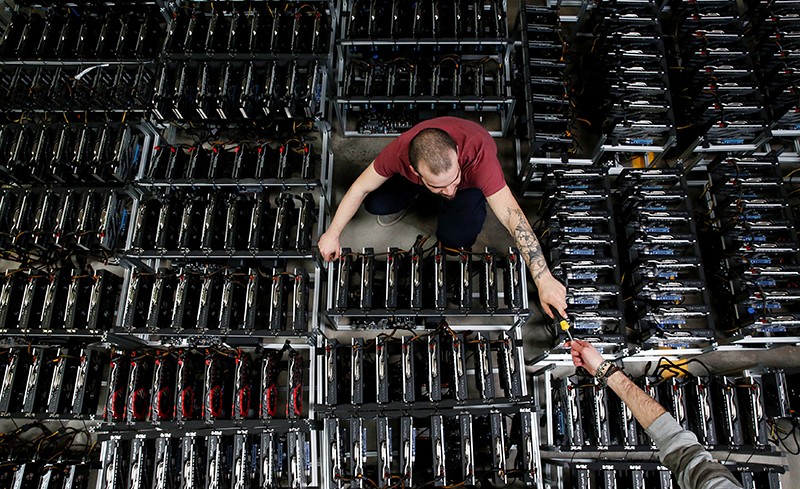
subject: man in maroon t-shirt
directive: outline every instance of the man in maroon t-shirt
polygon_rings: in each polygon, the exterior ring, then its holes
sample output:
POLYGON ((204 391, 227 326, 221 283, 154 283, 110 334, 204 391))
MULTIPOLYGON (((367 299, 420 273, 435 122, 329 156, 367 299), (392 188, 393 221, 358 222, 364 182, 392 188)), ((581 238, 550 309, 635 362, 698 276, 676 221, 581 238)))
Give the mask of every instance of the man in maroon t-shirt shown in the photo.
POLYGON ((437 236, 444 246, 459 248, 472 246, 481 230, 486 214, 486 202, 514 239, 533 276, 544 311, 553 318, 552 308, 562 317, 566 317, 566 289, 549 271, 539 243, 527 219, 505 182, 497 156, 497 148, 489 133, 479 124, 453 117, 441 117, 419 123, 389 144, 352 184, 340 203, 329 228, 319 239, 318 246, 321 254, 326 261, 337 259, 340 253, 339 235, 363 202, 367 211, 378 216, 379 225, 390 225, 400 220, 416 197, 440 196, 437 236))

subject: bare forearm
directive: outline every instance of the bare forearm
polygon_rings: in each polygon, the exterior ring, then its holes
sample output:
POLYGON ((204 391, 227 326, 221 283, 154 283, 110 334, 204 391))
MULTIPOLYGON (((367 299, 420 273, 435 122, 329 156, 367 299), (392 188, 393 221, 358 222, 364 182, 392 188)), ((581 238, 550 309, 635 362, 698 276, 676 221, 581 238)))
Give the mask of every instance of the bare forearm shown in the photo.
POLYGON ((540 244, 533 231, 528 220, 510 190, 507 186, 486 198, 493 212, 512 236, 522 257, 529 269, 538 291, 540 304, 544 313, 551 318, 567 316, 566 288, 553 275, 549 269, 540 244))
POLYGON ((666 411, 663 407, 634 383, 623 372, 614 372, 608 379, 607 385, 611 388, 630 409, 634 416, 643 428, 647 428, 666 411))
POLYGON ((533 278, 535 282, 544 277, 551 275, 540 244, 533 231, 526 217, 520 208, 507 208, 508 222, 507 226, 523 258, 530 270, 533 278))
POLYGON ((358 210, 360 206, 367 194, 353 185, 347 192, 340 203, 335 213, 327 232, 331 232, 338 236, 342 233, 344 229, 358 210))

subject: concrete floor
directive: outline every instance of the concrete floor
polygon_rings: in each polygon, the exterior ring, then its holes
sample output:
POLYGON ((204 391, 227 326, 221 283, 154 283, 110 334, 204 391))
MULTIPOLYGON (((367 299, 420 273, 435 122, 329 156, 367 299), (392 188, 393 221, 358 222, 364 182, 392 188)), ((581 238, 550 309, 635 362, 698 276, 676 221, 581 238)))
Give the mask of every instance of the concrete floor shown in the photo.
MULTIPOLYGON (((341 245, 356 250, 366 247, 384 250, 391 246, 406 248, 412 245, 417 235, 434 235, 436 223, 435 216, 412 209, 399 223, 387 228, 379 227, 374 217, 361 208, 341 236, 341 245)), ((331 143, 335 157, 333 173, 333 208, 337 205, 350 185, 392 138, 381 137, 371 138, 341 138, 335 130, 331 143)), ((800 351, 795 347, 783 347, 776 349, 756 351, 746 349, 708 352, 701 357, 715 373, 734 372, 755 366, 794 367, 800 366, 800 351)), ((543 316, 539 308, 535 289, 529 279, 529 302, 533 315, 523 327, 525 358, 531 359, 552 348, 552 337, 545 332, 543 316)), ((481 249, 487 245, 502 250, 514 244, 512 238, 492 213, 488 212, 486 222, 474 248, 481 249)), ((496 139, 498 146, 498 155, 509 185, 514 192, 517 187, 516 178, 517 166, 513 139, 496 139)), ((800 474, 800 456, 790 456, 785 457, 785 464, 790 471, 781 478, 784 489, 800 488, 800 482, 791 478, 790 473, 800 474)), ((538 218, 538 199, 517 199, 531 222, 538 218)))

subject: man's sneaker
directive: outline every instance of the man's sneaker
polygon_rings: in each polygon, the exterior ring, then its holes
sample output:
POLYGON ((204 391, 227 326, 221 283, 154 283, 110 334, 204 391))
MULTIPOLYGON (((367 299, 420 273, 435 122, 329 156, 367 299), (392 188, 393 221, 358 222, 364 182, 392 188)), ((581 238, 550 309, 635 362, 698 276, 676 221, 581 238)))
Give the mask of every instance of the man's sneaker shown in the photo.
POLYGON ((400 221, 407 213, 411 206, 409 206, 399 212, 385 215, 377 215, 377 222, 380 226, 384 227, 388 227, 393 225, 400 221))

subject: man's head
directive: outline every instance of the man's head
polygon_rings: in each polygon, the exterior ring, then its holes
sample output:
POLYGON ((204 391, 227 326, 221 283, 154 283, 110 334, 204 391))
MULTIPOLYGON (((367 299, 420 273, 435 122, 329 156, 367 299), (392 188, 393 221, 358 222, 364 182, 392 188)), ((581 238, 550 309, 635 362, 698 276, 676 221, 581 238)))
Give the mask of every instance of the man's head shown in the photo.
POLYGON ((419 176, 425 186, 434 193, 449 199, 454 197, 461 179, 461 173, 458 161, 458 148, 453 139, 444 130, 433 128, 421 130, 411 141, 409 147, 409 157, 413 172, 419 176))

